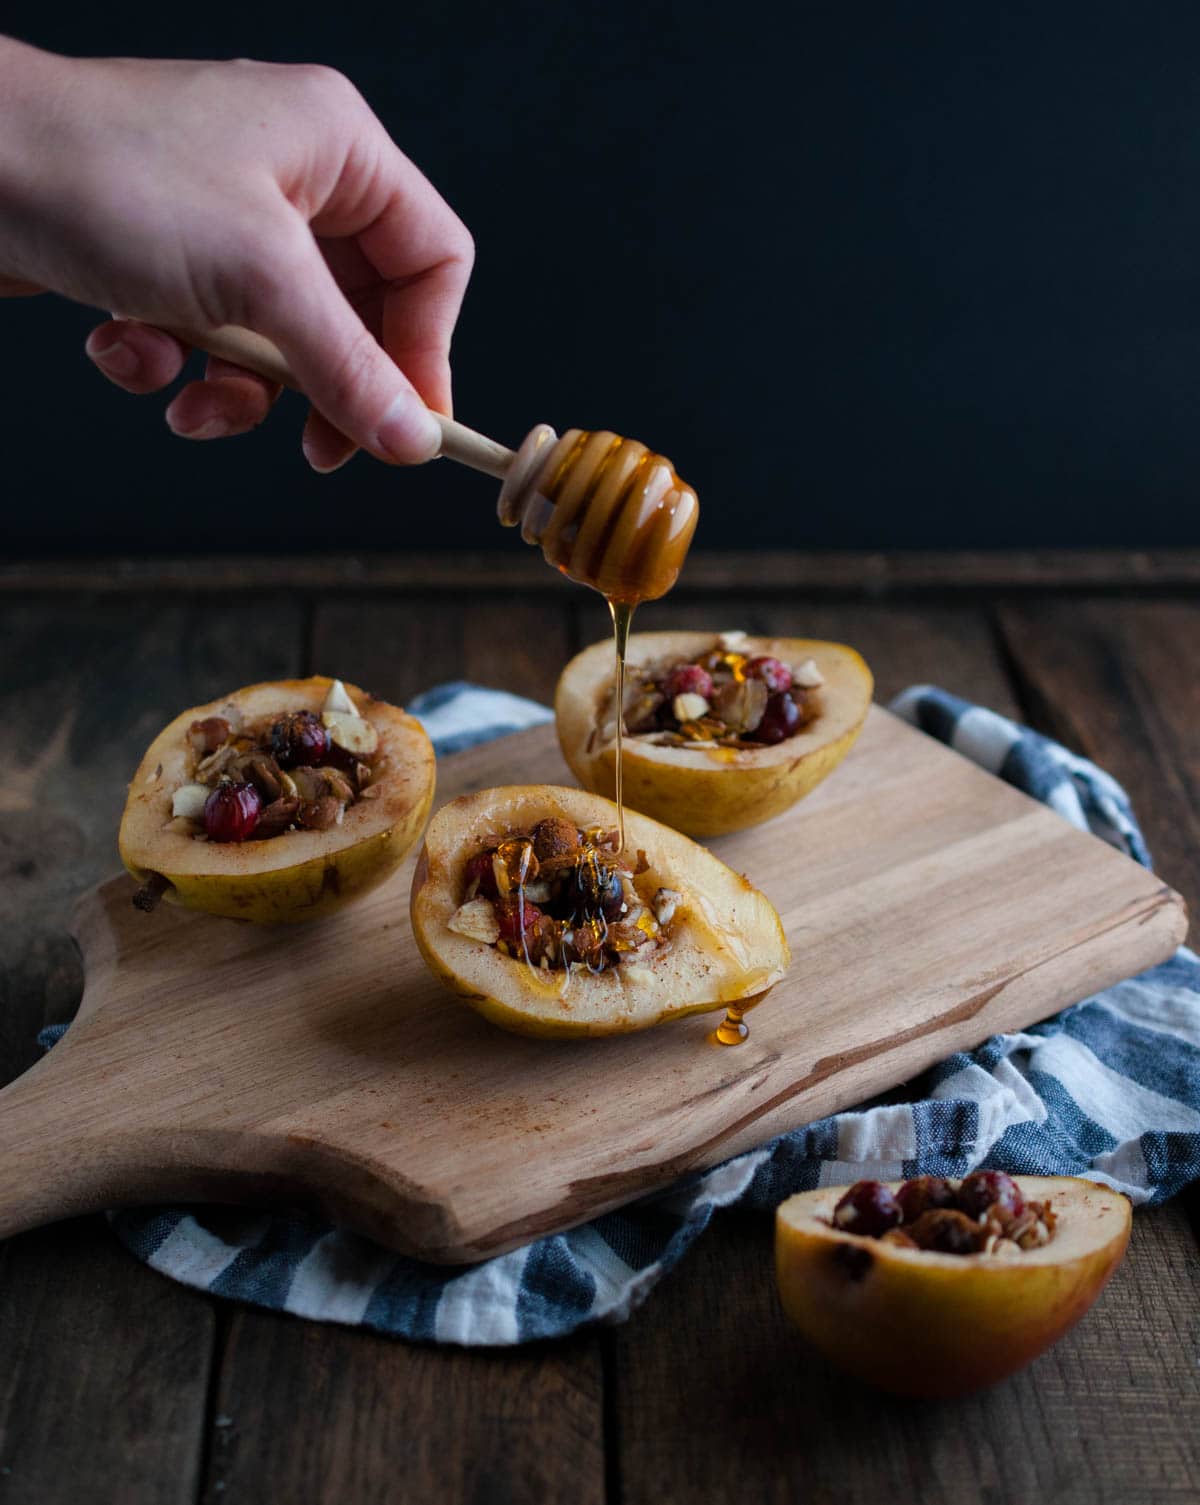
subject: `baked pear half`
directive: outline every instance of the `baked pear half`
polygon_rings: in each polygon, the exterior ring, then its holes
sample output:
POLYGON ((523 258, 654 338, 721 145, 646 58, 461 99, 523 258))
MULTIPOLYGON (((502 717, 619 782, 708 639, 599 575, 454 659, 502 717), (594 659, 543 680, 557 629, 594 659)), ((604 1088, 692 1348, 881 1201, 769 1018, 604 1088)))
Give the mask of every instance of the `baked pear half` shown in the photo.
MULTIPOLYGON (((687 632, 634 633, 629 639, 624 694, 623 797, 628 805, 692 836, 717 836, 755 825, 782 813, 804 797, 836 768, 858 737, 871 703, 873 676, 860 654, 846 645, 809 639, 752 637, 740 632, 687 632)), ((588 647, 569 663, 559 679, 554 703, 558 738, 568 766, 586 789, 612 797, 615 792, 616 749, 615 664, 611 638, 588 647)))
MULTIPOLYGON (((776 1219, 776 1273, 784 1311, 802 1334, 836 1366, 876 1386, 902 1395, 950 1398, 994 1383, 1023 1367, 1060 1338, 1087 1312, 1123 1257, 1131 1233, 1131 1205, 1125 1197, 1100 1184, 1069 1177, 1008 1176, 980 1171, 961 1183, 1001 1182, 1000 1199, 979 1210, 980 1198, 964 1214, 938 1199, 911 1221, 876 1220, 871 1234, 872 1218, 904 1198, 906 1185, 927 1196, 921 1184, 864 1182, 794 1195, 780 1205, 776 1219)), ((922 1177, 919 1182, 951 1186, 938 1177, 922 1177)))
POLYGON ((769 900, 750 883, 683 835, 643 816, 626 812, 624 846, 618 850, 616 806, 599 796, 562 786, 504 786, 460 797, 443 807, 430 822, 414 876, 411 904, 412 931, 426 963, 439 979, 495 1024, 524 1035, 562 1037, 601 1036, 643 1029, 668 1019, 759 997, 783 976, 790 958, 781 920, 769 900))
POLYGON ((400 709, 336 679, 316 677, 256 684, 179 714, 152 742, 131 782, 119 833, 120 859, 142 886, 133 902, 150 910, 159 899, 188 908, 264 924, 311 920, 330 913, 384 881, 398 866, 423 831, 435 786, 435 751, 420 723, 400 709))

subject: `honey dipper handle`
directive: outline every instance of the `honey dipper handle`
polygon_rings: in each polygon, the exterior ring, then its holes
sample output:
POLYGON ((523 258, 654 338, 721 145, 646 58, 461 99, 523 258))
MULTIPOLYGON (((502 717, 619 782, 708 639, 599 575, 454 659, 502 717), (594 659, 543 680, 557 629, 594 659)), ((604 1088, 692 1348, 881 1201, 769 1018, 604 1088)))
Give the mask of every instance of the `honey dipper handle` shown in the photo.
MULTIPOLYGON (((295 389, 297 384, 283 354, 273 342, 250 330, 235 325, 227 325, 203 333, 180 329, 169 331, 183 342, 250 369, 280 385, 295 389)), ((450 418, 433 413, 443 432, 440 455, 499 479, 506 475, 514 457, 512 450, 450 418)))

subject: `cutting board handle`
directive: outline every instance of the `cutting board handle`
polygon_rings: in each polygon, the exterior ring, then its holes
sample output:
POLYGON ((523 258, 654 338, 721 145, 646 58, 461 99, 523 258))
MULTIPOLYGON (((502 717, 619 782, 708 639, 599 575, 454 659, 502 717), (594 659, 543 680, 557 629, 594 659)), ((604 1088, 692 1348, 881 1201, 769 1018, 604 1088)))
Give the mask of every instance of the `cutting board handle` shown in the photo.
POLYGON ((78 1099, 72 1091, 72 1073, 48 1056, 0 1092, 0 1239, 67 1216, 97 1211, 107 1205, 112 1176, 123 1183, 130 1170, 125 1151, 109 1145, 110 1153, 97 1157, 96 1138, 80 1115, 78 1099))

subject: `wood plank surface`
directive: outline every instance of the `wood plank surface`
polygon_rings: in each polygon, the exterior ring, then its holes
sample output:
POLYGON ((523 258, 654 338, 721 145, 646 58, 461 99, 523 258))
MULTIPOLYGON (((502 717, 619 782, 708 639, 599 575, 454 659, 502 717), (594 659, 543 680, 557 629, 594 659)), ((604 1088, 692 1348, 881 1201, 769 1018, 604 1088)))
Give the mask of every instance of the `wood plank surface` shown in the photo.
MULTIPOLYGON (((239 1306, 232 1314, 220 1364, 215 1410, 207 1417, 209 1462, 201 1498, 210 1505, 236 1500, 284 1505, 386 1505, 400 1498, 414 1505, 471 1502, 493 1505, 602 1505, 605 1479, 604 1388, 601 1339, 595 1332, 514 1352, 467 1352, 450 1347, 412 1346, 373 1333, 327 1328, 239 1306)), ((567 653, 567 605, 511 598, 500 607, 445 600, 331 601, 320 604, 313 621, 311 672, 330 664, 342 676, 401 702, 439 681, 464 677, 544 700, 567 653)))
MULTIPOLYGON (((1200 1295, 1195 1244, 1185 1198, 1166 1207, 1137 1213, 1128 1259, 1085 1322, 1030 1369, 989 1392, 960 1403, 907 1403, 886 1398, 843 1378, 792 1338, 775 1298, 770 1220, 739 1212, 719 1213, 701 1241, 630 1322, 609 1335, 615 1421, 612 1470, 622 1504, 717 1505, 724 1501, 808 1499, 878 1505, 900 1499, 980 1505, 1048 1499, 1138 1505, 1200 1497, 1200 1401, 1195 1358, 1200 1349, 1200 1295)), ((1039 602, 1007 608, 1001 618, 1024 692, 1032 691, 1037 664, 1055 664, 1081 606, 1039 602)), ((1001 661, 973 609, 951 609, 942 622, 959 658, 949 688, 1012 713, 1016 688, 996 696, 1001 661)), ((908 631, 888 631, 896 607, 883 607, 868 655, 882 685, 920 680, 947 683, 945 643, 930 635, 925 659, 908 631)), ((1076 719, 1076 744, 1112 767, 1116 735, 1090 746, 1081 733, 1111 711, 1107 697, 1076 690, 1080 665, 1074 661, 1055 675, 1052 699, 1076 719)), ((1152 833, 1173 816, 1157 808, 1161 777, 1152 734, 1143 735, 1143 752, 1120 769, 1152 833)), ((1129 671, 1118 619, 1105 645, 1104 657, 1129 671)), ((1073 739, 1065 718, 1049 724, 1034 714, 1044 730, 1073 739)), ((1085 618, 1107 618, 1108 603, 1085 603, 1085 618)), ((839 637, 866 644, 867 634, 851 622, 839 637)), ((1190 870, 1175 866, 1171 876, 1187 890, 1190 870)), ((1129 725, 1133 708, 1121 705, 1122 725, 1129 725)))
POLYGON ((1017 669, 1020 690, 1038 726, 1107 769, 1131 791, 1158 872, 1186 897, 1194 926, 1200 915, 1200 601, 1186 600, 1008 604, 1000 609, 999 622, 1017 669))
MULTIPOLYGON (((986 1395, 957 1405, 905 1406, 848 1384, 794 1345, 775 1304, 767 1219, 724 1213, 625 1327, 511 1355, 424 1349, 215 1302, 165 1282, 118 1250, 99 1220, 65 1224, 0 1245, 0 1502, 248 1500, 581 1501, 859 1500, 909 1499, 1018 1505, 1035 1498, 1145 1502, 1199 1497, 1196 1248, 1186 1214, 1191 1199, 1137 1216, 1130 1256, 1088 1321, 1029 1371, 986 1395), (219 1371, 205 1403, 215 1329, 219 1371)), ((528 640, 554 633, 546 662, 591 638, 582 601, 526 552, 495 570, 491 559, 265 562, 142 562, 114 570, 87 564, 0 567, 0 589, 15 592, 0 611, 0 702, 21 752, 0 777, 3 929, 0 1082, 33 1059, 36 1025, 71 1013, 81 978, 63 919, 76 893, 107 869, 125 779, 148 732, 121 694, 125 682, 162 687, 160 718, 259 674, 276 641, 295 641, 265 673, 296 672, 302 603, 260 598, 266 583, 311 593, 313 666, 326 667, 327 632, 356 656, 354 675, 403 698, 439 678, 467 676, 545 698, 552 682, 542 655, 498 648, 488 593, 530 610, 528 640), (101 744, 54 733, 77 701, 101 744), (414 610, 442 591, 438 628, 410 638, 414 610), (455 625, 463 601, 482 607, 469 627, 455 625), (377 632, 369 621, 382 604, 396 612, 377 632), (70 600, 81 589, 127 599, 70 600)), ((983 587, 1020 589, 997 616, 1027 715, 1115 770, 1130 787, 1162 871, 1197 904, 1194 764, 1196 715, 1179 684, 1195 667, 1195 601, 1080 598, 1087 589, 1165 591, 1200 579, 1200 556, 1091 556, 757 561, 703 562, 707 582, 682 604, 709 622, 753 588, 764 628, 815 631, 865 646, 883 691, 926 679, 1011 711, 1014 695, 986 627, 983 587), (1068 603, 1037 595, 1047 585, 1076 593, 1068 603), (868 599, 909 594, 902 606, 868 599)))
POLYGON ((1200 1473, 1200 1275, 1180 1207, 1135 1216, 1132 1250, 1093 1310, 1076 1329, 1029 1368, 991 1390, 954 1402, 907 1401, 882 1395, 839 1375, 824 1359, 792 1337, 779 1307, 774 1284, 769 1220, 735 1212, 724 1214, 632 1321, 611 1334, 621 1505, 738 1505, 751 1500, 783 1505, 803 1499, 873 1505, 904 1499, 928 1505, 1048 1501, 1085 1505, 1154 1505, 1195 1500, 1200 1473))
POLYGON ((321 1326, 263 1312, 238 1312, 227 1347, 217 1392, 210 1463, 202 1498, 210 1505, 239 1501, 284 1505, 376 1505, 472 1502, 485 1505, 602 1505, 604 1496, 603 1380, 599 1344, 593 1335, 511 1351, 472 1351, 411 1345, 365 1332, 321 1326))
MULTIPOLYGON (((790 593, 882 596, 903 593, 978 593, 991 590, 1152 591, 1185 589, 1200 584, 1200 549, 1141 550, 833 551, 705 551, 702 535, 673 594, 691 597, 754 589, 790 593)), ((456 594, 511 590, 569 598, 578 588, 548 572, 539 552, 523 545, 514 531, 489 552, 396 553, 182 557, 38 558, 0 562, 0 592, 187 592, 195 594, 276 589, 365 594, 439 590, 456 594)))
MULTIPOLYGON (((528 1040, 497 1031, 440 988, 410 938, 407 902, 415 853, 389 882, 324 924, 293 929, 232 925, 165 905, 150 918, 134 909, 126 875, 100 887, 81 907, 78 929, 89 977, 80 1019, 57 1052, 0 1095, 0 1228, 10 1231, 65 1212, 160 1198, 304 1200, 401 1251, 441 1262, 471 1261, 575 1224, 814 1118, 850 1106, 996 1031, 1025 1026, 1168 955, 1182 930, 1176 897, 1152 875, 946 748, 875 707, 847 763, 806 801, 768 824, 712 841, 711 848, 737 871, 750 873, 776 905, 797 961, 755 1013, 749 1041, 729 1052, 705 1043, 712 1022, 698 1017, 604 1042, 528 1040), (58 1118, 56 1143, 42 1131, 58 1118)), ((568 781, 550 726, 493 741, 441 761, 439 799, 496 783, 568 781)))
MULTIPOLYGON (((34 1037, 41 1024, 71 1016, 83 978, 67 926, 78 891, 113 869, 116 824, 139 747, 175 712, 250 677, 294 672, 300 645, 301 613, 290 604, 260 600, 216 609, 157 600, 6 602, 0 610, 0 715, 11 733, 10 754, 0 771, 0 905, 0 1083, 9 1080, 39 1055, 34 1037)), ((198 1488, 214 1327, 212 1303, 150 1274, 119 1249, 100 1218, 62 1225, 0 1244, 0 1501, 39 1505, 81 1501, 187 1502, 198 1488)))

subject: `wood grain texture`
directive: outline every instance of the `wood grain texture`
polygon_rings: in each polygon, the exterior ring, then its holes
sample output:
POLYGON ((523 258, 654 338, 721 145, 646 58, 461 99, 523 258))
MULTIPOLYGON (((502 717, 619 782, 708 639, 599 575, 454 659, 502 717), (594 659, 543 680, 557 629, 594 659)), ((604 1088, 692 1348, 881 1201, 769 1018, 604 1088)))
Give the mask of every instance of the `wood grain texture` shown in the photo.
MULTIPOLYGON (((5 602, 0 612, 0 714, 11 731, 0 784, 0 1083, 36 1059, 35 1032, 45 1022, 69 1017, 79 998, 83 975, 67 923, 78 892, 112 870, 116 828, 128 779, 145 741, 176 711, 258 673, 294 673, 300 648, 301 612, 289 604, 260 600, 217 609, 158 600, 5 602)), ((213 1347, 213 1304, 138 1267, 97 1220, 73 1222, 0 1244, 0 1501, 43 1505, 87 1499, 175 1505, 193 1499, 199 1482, 205 1398, 213 1347)), ((58 1118, 52 1114, 44 1133, 53 1142, 58 1118)))
MULTIPOLYGON (((1200 584, 1200 549, 1151 550, 837 551, 705 551, 701 543, 690 555, 675 594, 692 596, 750 589, 793 593, 870 595, 997 590, 1181 590, 1200 584)), ((130 558, 30 559, 0 563, 0 592, 105 592, 182 591, 201 594, 241 590, 352 591, 357 594, 438 590, 456 594, 511 590, 568 597, 578 588, 548 571, 539 553, 510 535, 489 552, 398 553, 130 558)))
POLYGON ((238 1313, 226 1351, 217 1391, 209 1467, 202 1498, 211 1505, 240 1500, 285 1505, 387 1505, 400 1500, 417 1505, 468 1502, 490 1505, 602 1505, 604 1498, 603 1378, 598 1344, 590 1336, 509 1352, 483 1352, 407 1345, 366 1333, 309 1324, 265 1313, 238 1313))
MULTIPOLYGON (((68 1223, 0 1245, 0 1502, 185 1501, 198 1486, 196 1437, 207 1426, 205 1500, 505 1501, 571 1496, 588 1505, 601 1496, 595 1344, 606 1348, 610 1502, 734 1499, 921 1500, 1017 1505, 1038 1497, 1146 1503, 1200 1496, 1194 1385, 1200 1311, 1195 1248, 1179 1206, 1138 1214, 1130 1257, 1083 1328, 1018 1379, 962 1406, 908 1407, 853 1388, 795 1350, 774 1302, 767 1220, 724 1214, 625 1328, 518 1355, 429 1350, 205 1300, 143 1269, 116 1247, 98 1221, 68 1223), (228 1334, 215 1404, 204 1422, 204 1378, 214 1309, 228 1334)), ((6 931, 29 942, 0 1002, 0 1080, 31 1061, 36 1024, 71 1012, 81 981, 63 918, 76 893, 108 869, 123 783, 145 730, 127 726, 121 684, 164 684, 164 713, 258 676, 261 663, 299 670, 280 650, 300 617, 296 605, 261 600, 264 586, 342 591, 329 607, 367 618, 394 587, 441 591, 448 633, 463 593, 531 591, 543 580, 565 612, 572 597, 528 551, 511 576, 487 558, 389 561, 213 562, 40 565, 43 599, 12 595, 0 614, 6 724, 34 724, 20 767, 79 696, 112 718, 98 781, 83 741, 33 784, 42 809, 73 801, 57 845, 37 822, 2 823, 6 931), (128 598, 108 603, 66 599, 84 587, 128 598), (251 591, 252 600, 223 599, 216 618, 207 592, 251 591), (190 591, 192 605, 141 594, 190 591)), ((1155 717, 1142 724, 1129 697, 1112 728, 1091 744, 1090 728, 1111 711, 1113 673, 1130 674, 1124 634, 1138 639, 1140 603, 1087 603, 1084 620, 1108 623, 1092 657, 1050 676, 1080 605, 1029 599, 1004 611, 1005 630, 1024 618, 1026 653, 1008 633, 1024 694, 1036 717, 1040 681, 1061 719, 1039 723, 1122 770, 1159 858, 1178 886, 1196 896, 1187 840, 1174 843, 1155 717), (1143 752, 1127 759, 1126 727, 1143 752)), ((1178 561, 1078 559, 988 557, 981 569, 953 555, 863 567, 862 556, 811 562, 794 580, 816 594, 969 589, 980 582, 1163 589, 1181 578, 1178 561)), ((939 658, 961 640, 959 692, 1001 704, 970 688, 994 673, 975 598, 958 608, 931 607, 927 647, 921 646, 924 602, 871 615, 872 659, 882 685, 940 679, 939 658)), ((733 560, 710 602, 692 593, 703 621, 732 593, 769 584, 733 560)), ((1135 663, 1157 702, 1189 661, 1182 650, 1151 675, 1143 646, 1135 663)), ((386 634, 360 672, 371 683, 406 647, 386 634)), ((436 654, 414 689, 463 669, 436 654)), ((34 574, 4 565, 0 588, 28 592, 34 574)), ((541 695, 535 676, 513 688, 541 695)))
MULTIPOLYGON (((207 1417, 209 1460, 201 1498, 210 1505, 236 1499, 306 1505, 404 1501, 445 1505, 460 1501, 521 1505, 599 1505, 604 1496, 604 1404, 600 1339, 593 1333, 516 1352, 485 1353, 406 1345, 375 1333, 326 1328, 239 1306, 229 1318, 213 1412, 207 1417)), ((426 597, 418 601, 336 600, 318 605, 313 624, 311 666, 341 664, 345 676, 401 701, 441 680, 464 677, 534 696, 546 695, 546 675, 566 656, 566 608, 516 599, 504 603, 501 634, 495 609, 426 597)))
POLYGON ((138 1505, 189 1505, 200 1484, 205 1402, 213 1350, 213 1302, 144 1269, 118 1246, 100 1218, 74 1221, 21 1236, 0 1245, 0 1500, 6 1505, 79 1505, 79 1501, 134 1502, 138 1505))
POLYGON ((1183 893, 1194 921, 1200 916, 1200 602, 1191 601, 1044 603, 1003 606, 998 617, 1032 718, 1043 730, 1104 766, 1136 796, 1138 814, 1159 873, 1183 893))
MULTIPOLYGON (((1000 1029, 1019 1028, 1168 954, 1181 930, 1176 898, 1136 865, 935 742, 876 709, 847 764, 809 800, 771 825, 713 842, 718 855, 755 878, 780 910, 797 962, 756 1015, 749 1043, 731 1051, 707 1045, 704 1017, 601 1043, 534 1041, 499 1033, 444 992, 426 971, 407 930, 408 864, 389 884, 326 923, 283 932, 225 923, 163 907, 151 919, 132 910, 125 879, 106 885, 82 907, 79 927, 89 978, 79 1018, 63 1045, 0 1096, 0 1229, 18 1229, 70 1211, 180 1195, 222 1200, 303 1200, 402 1250, 440 1261, 472 1260, 579 1221, 811 1119, 855 1102, 1000 1029), (35 1143, 46 1120, 57 1124, 54 1144, 35 1143)), ((566 780, 548 727, 443 760, 441 797, 498 782, 566 780)))
POLYGON ((871 1505, 906 1498, 927 1505, 968 1505, 1051 1500, 1080 1505, 1154 1505, 1195 1499, 1200 1473, 1200 1268, 1190 1254, 1182 1209, 1172 1206, 1136 1215, 1130 1255, 1085 1321, 1028 1369, 989 1391, 954 1402, 914 1402, 891 1398, 843 1377, 790 1332, 775 1292, 769 1220, 744 1213, 725 1213, 630 1323, 612 1334, 620 1496, 624 1505, 736 1505, 749 1499, 786 1505, 801 1498, 871 1505))
POLYGON ((332 672, 396 703, 404 703, 417 693, 443 681, 464 679, 544 701, 550 700, 558 672, 569 653, 565 604, 525 599, 514 592, 506 596, 452 603, 429 597, 373 604, 336 601, 319 606, 314 618, 313 651, 314 672, 332 672), (323 665, 342 666, 323 670, 323 665))

